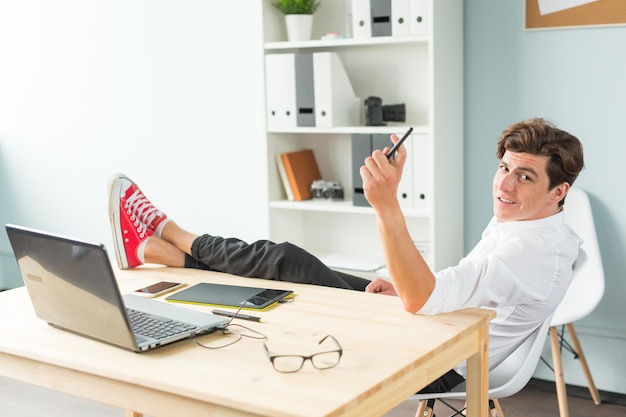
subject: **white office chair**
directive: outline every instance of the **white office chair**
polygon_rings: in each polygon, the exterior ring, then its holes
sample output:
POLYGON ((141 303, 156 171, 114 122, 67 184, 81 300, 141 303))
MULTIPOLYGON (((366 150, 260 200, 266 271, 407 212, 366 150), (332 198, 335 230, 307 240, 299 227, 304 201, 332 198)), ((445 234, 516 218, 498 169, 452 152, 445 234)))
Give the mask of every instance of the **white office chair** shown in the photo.
POLYGON ((587 261, 577 273, 564 298, 556 310, 551 323, 550 336, 558 403, 561 417, 569 417, 566 388, 563 376, 561 353, 563 348, 573 353, 579 361, 586 379, 590 393, 595 404, 600 404, 601 400, 588 367, 583 351, 572 323, 586 316, 594 310, 599 303, 604 293, 604 272, 591 207, 588 196, 583 190, 572 186, 565 200, 565 221, 584 241, 582 248, 586 251, 587 261), (572 342, 572 346, 563 338, 566 327, 572 342), (560 325, 561 332, 556 331, 560 325))
MULTIPOLYGON (((499 404, 498 399, 512 396, 521 390, 528 382, 536 369, 551 323, 551 316, 536 330, 509 356, 498 366, 489 372, 489 412, 491 417, 504 417, 499 404)), ((415 416, 419 417, 432 417, 434 400, 439 400, 457 413, 452 415, 462 415, 460 410, 457 410, 445 401, 445 399, 466 400, 465 383, 456 387, 450 392, 441 393, 417 394, 411 396, 408 400, 421 400, 415 416)))

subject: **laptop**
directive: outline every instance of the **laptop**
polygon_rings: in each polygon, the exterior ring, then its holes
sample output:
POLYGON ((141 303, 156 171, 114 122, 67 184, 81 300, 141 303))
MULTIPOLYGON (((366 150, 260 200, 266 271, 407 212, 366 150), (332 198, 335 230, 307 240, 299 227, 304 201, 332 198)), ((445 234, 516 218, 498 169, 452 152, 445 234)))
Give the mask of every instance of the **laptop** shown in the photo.
POLYGON ((131 294, 121 295, 106 249, 102 244, 92 243, 7 223, 5 227, 25 285, 37 316, 55 327, 137 352, 142 352, 197 335, 211 332, 228 322, 227 318, 183 308, 163 302, 131 294), (141 321, 154 329, 159 328, 158 334, 138 327, 141 321))

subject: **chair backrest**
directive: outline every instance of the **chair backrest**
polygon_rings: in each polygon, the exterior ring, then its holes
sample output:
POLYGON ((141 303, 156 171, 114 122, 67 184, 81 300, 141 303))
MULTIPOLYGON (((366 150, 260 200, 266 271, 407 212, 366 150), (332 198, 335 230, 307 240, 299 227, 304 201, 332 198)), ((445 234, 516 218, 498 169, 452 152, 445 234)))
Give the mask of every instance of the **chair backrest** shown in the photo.
POLYGON ((551 316, 537 329, 510 355, 500 364, 489 373, 489 398, 494 399, 505 398, 515 394, 524 388, 533 375, 535 371, 541 355, 552 319, 551 316))
POLYGON ((586 192, 576 187, 571 187, 565 201, 564 210, 566 223, 585 241, 582 246, 587 256, 587 261, 576 274, 573 281, 553 316, 552 325, 556 326, 573 322, 588 315, 599 303, 604 293, 605 283, 604 273, 591 206, 586 192))

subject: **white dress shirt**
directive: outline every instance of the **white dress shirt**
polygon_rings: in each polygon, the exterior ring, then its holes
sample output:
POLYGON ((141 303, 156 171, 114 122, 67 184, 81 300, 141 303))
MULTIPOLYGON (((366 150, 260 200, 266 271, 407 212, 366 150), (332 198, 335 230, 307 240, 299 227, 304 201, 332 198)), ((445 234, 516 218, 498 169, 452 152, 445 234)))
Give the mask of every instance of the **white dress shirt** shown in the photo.
MULTIPOLYGON (((436 283, 433 292, 419 313, 424 314, 434 314, 475 307, 493 308, 497 315, 490 323, 489 334, 489 358, 490 370, 495 367, 517 348, 558 306, 572 280, 575 262, 586 257, 580 247, 582 241, 569 226, 565 224, 563 211, 552 216, 537 220, 499 222, 493 217, 482 234, 481 239, 473 249, 457 266, 448 268, 435 273, 436 283)), ((465 362, 454 369, 462 376, 466 376, 465 362)))

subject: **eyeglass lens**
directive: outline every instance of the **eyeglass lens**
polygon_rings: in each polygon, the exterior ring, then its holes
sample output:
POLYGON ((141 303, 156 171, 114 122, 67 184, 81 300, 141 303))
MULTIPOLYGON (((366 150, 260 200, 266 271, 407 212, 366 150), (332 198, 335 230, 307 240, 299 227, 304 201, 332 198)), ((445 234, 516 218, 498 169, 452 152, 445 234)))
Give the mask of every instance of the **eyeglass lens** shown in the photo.
POLYGON ((295 372, 301 369, 305 361, 306 360, 310 360, 315 368, 320 369, 325 369, 333 367, 339 363, 340 355, 336 350, 332 352, 324 352, 313 355, 309 357, 298 356, 296 355, 292 356, 288 355, 282 356, 275 356, 273 359, 273 365, 276 370, 282 372, 295 372))

